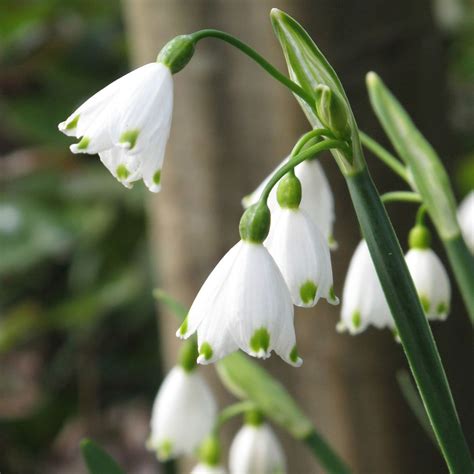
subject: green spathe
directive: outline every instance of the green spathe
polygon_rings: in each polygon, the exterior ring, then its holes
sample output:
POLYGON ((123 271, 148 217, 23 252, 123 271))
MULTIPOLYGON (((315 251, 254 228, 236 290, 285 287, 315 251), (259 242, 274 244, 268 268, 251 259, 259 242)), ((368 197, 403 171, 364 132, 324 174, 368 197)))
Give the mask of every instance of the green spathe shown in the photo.
POLYGON ((340 98, 339 94, 326 85, 321 84, 316 87, 315 93, 316 95, 315 105, 316 103, 316 112, 322 124, 332 132, 333 132, 336 137, 345 138, 350 138, 350 127, 348 119, 347 107, 344 101, 340 98))
POLYGON ((163 64, 169 68, 174 75, 185 67, 191 59, 194 53, 195 47, 195 42, 191 35, 180 35, 169 41, 162 49, 158 55, 157 61, 163 64))
POLYGON ((293 172, 290 172, 281 179, 278 185, 277 190, 277 199, 279 204, 282 208, 297 209, 300 204, 302 196, 302 189, 300 180, 297 178, 293 172))
POLYGON ((249 207, 245 212, 244 212, 240 221, 239 229, 240 235, 242 240, 254 243, 263 243, 269 233, 271 217, 269 208, 265 202, 259 202, 249 207))
MULTIPOLYGON (((337 93, 342 105, 346 111, 352 147, 349 153, 334 149, 330 150, 344 174, 350 174, 365 167, 365 162, 360 145, 359 132, 346 95, 339 78, 332 67, 303 27, 294 19, 280 10, 274 8, 271 12, 271 20, 273 28, 283 50, 291 79, 301 86, 306 92, 316 99, 316 90, 319 85, 328 86, 332 93, 337 93)), ((307 103, 299 97, 296 97, 313 128, 322 128, 321 122, 316 113, 316 103, 307 103)))

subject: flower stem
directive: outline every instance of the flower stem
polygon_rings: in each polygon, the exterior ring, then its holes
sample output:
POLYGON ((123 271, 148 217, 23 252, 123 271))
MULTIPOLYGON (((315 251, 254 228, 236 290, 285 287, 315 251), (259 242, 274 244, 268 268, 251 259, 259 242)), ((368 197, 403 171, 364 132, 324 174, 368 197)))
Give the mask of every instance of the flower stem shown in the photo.
POLYGON ((208 38, 210 37, 219 39, 237 48, 256 62, 266 71, 277 80, 308 103, 312 108, 314 105, 314 97, 278 70, 259 54, 251 47, 237 38, 223 31, 212 29, 203 29, 189 35, 194 39, 195 43, 204 38, 208 38))
POLYGON ((283 176, 299 164, 325 150, 334 149, 347 146, 345 143, 337 140, 324 140, 305 149, 296 155, 294 156, 277 170, 268 182, 263 191, 260 200, 266 202, 272 189, 283 176))
POLYGON ((363 132, 360 131, 359 134, 362 144, 376 156, 382 160, 386 165, 406 182, 409 183, 408 173, 406 167, 392 154, 388 151, 372 138, 363 132))
POLYGON ((396 191, 392 192, 388 192, 380 196, 383 203, 396 202, 422 203, 422 198, 418 193, 407 191, 396 191))
POLYGON ((347 466, 333 450, 329 444, 315 431, 313 431, 303 440, 315 454, 317 458, 328 474, 350 474, 351 472, 347 466))
POLYGON ((408 270, 398 241, 375 186, 366 168, 354 174, 346 177, 347 183, 360 224, 391 311, 408 361, 426 410, 442 452, 451 473, 460 474, 467 474, 472 472, 473 463, 460 424, 438 351, 408 270))
POLYGON ((251 410, 255 410, 257 405, 253 402, 249 400, 235 403, 224 408, 219 414, 215 424, 214 430, 217 431, 228 421, 234 417, 245 413, 251 410))

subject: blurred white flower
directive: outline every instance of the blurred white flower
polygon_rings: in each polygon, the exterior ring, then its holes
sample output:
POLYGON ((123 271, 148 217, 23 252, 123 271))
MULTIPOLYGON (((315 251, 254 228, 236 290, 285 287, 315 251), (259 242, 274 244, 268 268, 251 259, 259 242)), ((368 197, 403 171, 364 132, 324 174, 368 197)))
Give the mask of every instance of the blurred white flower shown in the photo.
POLYGON ((474 254, 474 191, 471 191, 463 200, 460 204, 458 210, 458 218, 462 233, 465 241, 472 254, 474 254))
POLYGON ((142 179, 150 191, 158 192, 160 188, 162 163, 170 130, 173 104, 173 83, 171 71, 162 63, 149 63, 129 73, 110 84, 83 103, 67 120, 59 124, 59 130, 67 135, 81 138, 79 142, 70 147, 73 153, 99 154, 101 160, 117 180, 127 187, 131 187, 133 182, 142 179))
POLYGON ((284 453, 275 435, 271 429, 267 424, 253 425, 249 424, 245 424, 239 431, 233 440, 230 448, 229 457, 229 468, 230 474, 284 474, 286 471, 286 463, 284 453))
POLYGON ((449 279, 446 270, 437 255, 429 248, 412 248, 406 254, 405 259, 427 318, 431 320, 437 319, 444 320, 448 315, 450 305, 451 293, 451 289, 449 279))
POLYGON ((348 330, 352 334, 362 333, 370 324, 380 329, 387 327, 391 329, 395 329, 395 324, 387 303, 365 240, 361 240, 351 260, 345 281, 342 297, 341 320, 336 328, 340 331, 348 330))
MULTIPOLYGON (((300 206, 308 215, 318 227, 333 249, 337 246, 333 236, 333 226, 335 218, 334 205, 334 198, 328 181, 318 160, 307 160, 295 167, 295 173, 301 182, 302 188, 302 198, 300 206)), ((247 196, 241 201, 245 208, 246 208, 258 201, 266 185, 275 171, 288 161, 288 156, 258 187, 254 192, 247 196)), ((276 187, 274 187, 269 195, 268 204, 272 213, 278 206, 276 195, 276 187)))
POLYGON ((330 253, 327 241, 321 233, 317 226, 301 208, 284 208, 277 206, 272 215, 272 224, 265 245, 279 267, 289 289, 295 306, 310 307, 315 305, 321 296, 333 304, 338 304, 339 300, 334 296, 333 281, 330 253))
POLYGON ((192 469, 191 474, 227 474, 227 472, 225 468, 221 466, 217 465, 218 466, 210 465, 202 462, 198 464, 192 469))
POLYGON ((22 215, 19 209, 15 206, 11 204, 0 204, 0 234, 12 234, 19 230, 23 220, 22 215))
POLYGON ((168 374, 158 392, 153 406, 151 422, 151 434, 147 444, 147 448, 156 452, 157 456, 160 460, 172 459, 183 454, 190 454, 198 447, 201 442, 211 431, 215 423, 217 408, 215 400, 208 386, 197 370, 186 371, 180 366, 176 366, 168 374))
POLYGON ((262 244, 241 240, 224 256, 206 280, 191 307, 186 320, 177 332, 178 337, 187 338, 197 331, 199 352, 198 362, 204 364, 211 363, 240 348, 252 356, 266 359, 273 350, 285 361, 295 366, 301 365, 302 359, 298 357, 293 322, 294 312, 290 294, 278 267, 266 248, 262 244))

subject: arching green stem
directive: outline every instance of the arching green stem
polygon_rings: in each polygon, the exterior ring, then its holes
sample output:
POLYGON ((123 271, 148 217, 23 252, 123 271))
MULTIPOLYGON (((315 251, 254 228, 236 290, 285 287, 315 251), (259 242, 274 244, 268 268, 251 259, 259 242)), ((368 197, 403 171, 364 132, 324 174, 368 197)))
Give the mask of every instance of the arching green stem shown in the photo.
POLYGON ((425 205, 423 203, 419 208, 416 215, 416 224, 419 225, 424 225, 425 218, 427 213, 427 209, 425 205))
POLYGON ((256 409, 256 404, 249 400, 239 402, 228 406, 221 411, 218 416, 216 422, 214 426, 214 432, 219 431, 222 426, 231 419, 237 416, 248 412, 256 409))
POLYGON ((190 35, 196 43, 203 38, 217 38, 235 47, 251 58, 257 63, 266 71, 277 80, 308 103, 312 109, 314 106, 314 97, 278 70, 259 54, 251 47, 237 38, 223 31, 212 29, 203 29, 205 30, 200 30, 190 35))
POLYGON ((392 192, 388 192, 380 196, 383 203, 396 202, 422 203, 422 198, 418 193, 407 191, 396 191, 392 192))
POLYGON ((335 137, 331 131, 322 127, 321 129, 314 129, 308 132, 301 136, 294 146, 290 155, 292 157, 296 155, 309 143, 314 140, 318 141, 317 140, 322 137, 327 137, 335 140, 335 137))
POLYGON ((382 160, 386 165, 406 182, 410 184, 406 167, 392 154, 388 151, 372 138, 360 130, 359 134, 362 144, 376 156, 382 160))
POLYGON ((286 163, 278 169, 268 182, 263 191, 260 200, 266 202, 272 189, 285 174, 304 161, 326 150, 340 148, 345 146, 345 143, 337 140, 324 140, 308 148, 294 156, 286 163))

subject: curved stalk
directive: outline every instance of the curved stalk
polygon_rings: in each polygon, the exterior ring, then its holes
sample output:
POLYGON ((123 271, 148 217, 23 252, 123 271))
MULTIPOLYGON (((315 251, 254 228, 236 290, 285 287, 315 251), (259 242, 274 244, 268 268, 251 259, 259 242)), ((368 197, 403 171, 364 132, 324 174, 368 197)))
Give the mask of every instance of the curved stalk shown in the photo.
POLYGON ((308 436, 304 438, 304 441, 307 445, 316 455, 321 464, 329 474, 351 474, 350 470, 333 450, 329 444, 315 431, 312 431, 308 436))
POLYGON ((331 149, 335 149, 346 145, 342 142, 337 140, 324 140, 312 146, 305 149, 305 150, 294 156, 277 170, 268 182, 263 191, 260 200, 266 202, 272 189, 283 176, 299 164, 323 151, 331 149))
POLYGON ((460 474, 472 473, 473 465, 468 447, 464 437, 446 377, 430 328, 424 314, 395 233, 368 170, 365 169, 355 174, 346 176, 348 186, 359 221, 399 334, 404 350, 441 450, 451 473, 460 474))
POLYGON ((387 192, 380 196, 383 203, 399 202, 422 203, 422 198, 418 193, 407 191, 394 191, 392 192, 387 192))
POLYGON ((214 427, 214 431, 218 431, 224 424, 234 417, 245 413, 251 410, 256 409, 256 404, 249 400, 238 402, 233 404, 226 407, 220 412, 218 416, 214 427))
POLYGON ((301 87, 286 76, 277 69, 251 47, 237 38, 225 32, 214 29, 203 29, 189 35, 194 39, 195 43, 204 38, 217 38, 237 48, 256 62, 267 72, 286 87, 305 101, 312 107, 314 106, 314 97, 308 93, 301 87))
POLYGON ((388 151, 372 138, 360 130, 359 134, 362 144, 383 162, 402 179, 409 184, 410 184, 406 167, 392 154, 388 151))

